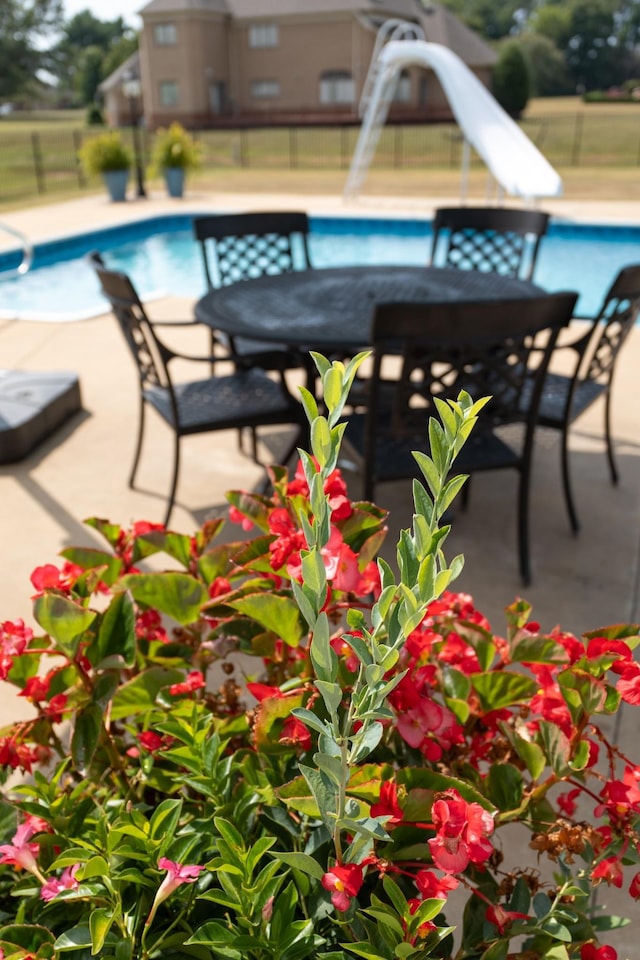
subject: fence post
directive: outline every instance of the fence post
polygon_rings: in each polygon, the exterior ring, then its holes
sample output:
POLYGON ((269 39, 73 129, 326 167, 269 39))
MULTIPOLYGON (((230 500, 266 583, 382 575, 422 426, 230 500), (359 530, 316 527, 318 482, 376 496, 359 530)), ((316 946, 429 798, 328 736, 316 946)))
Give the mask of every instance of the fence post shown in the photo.
POLYGON ((44 170, 42 160, 42 154, 40 144, 40 135, 35 132, 31 134, 32 153, 34 164, 34 169, 38 193, 42 194, 46 192, 46 186, 44 170))
POLYGON ((297 135, 297 129, 289 126, 289 165, 290 169, 294 169, 298 167, 297 135))
POLYGON ((576 119, 574 131, 574 138, 571 159, 571 165, 577 167, 580 163, 580 154, 583 125, 583 114, 576 114, 576 119))
POLYGON ((344 125, 340 127, 340 143, 341 165, 341 169, 347 169, 349 165, 348 150, 348 128, 344 125))
POLYGON ((248 166, 248 132, 246 129, 242 129, 240 133, 240 165, 242 169, 248 166))
POLYGON ((397 124, 394 128, 393 167, 398 169, 403 167, 403 127, 397 124))
POLYGON ((72 138, 75 160, 76 158, 76 170, 79 188, 85 188, 87 183, 79 156, 79 152, 82 145, 82 137, 79 130, 72 130, 72 138))

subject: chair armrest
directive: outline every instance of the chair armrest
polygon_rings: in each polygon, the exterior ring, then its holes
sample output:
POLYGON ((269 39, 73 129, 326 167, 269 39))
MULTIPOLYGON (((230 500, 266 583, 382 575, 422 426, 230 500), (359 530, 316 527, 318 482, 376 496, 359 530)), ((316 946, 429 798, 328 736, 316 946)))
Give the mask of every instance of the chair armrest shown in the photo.
POLYGON ((167 321, 153 320, 152 323, 154 327, 167 327, 182 328, 198 326, 204 329, 208 329, 206 325, 194 319, 195 320, 186 320, 182 321, 178 320, 174 321, 171 320, 167 321))

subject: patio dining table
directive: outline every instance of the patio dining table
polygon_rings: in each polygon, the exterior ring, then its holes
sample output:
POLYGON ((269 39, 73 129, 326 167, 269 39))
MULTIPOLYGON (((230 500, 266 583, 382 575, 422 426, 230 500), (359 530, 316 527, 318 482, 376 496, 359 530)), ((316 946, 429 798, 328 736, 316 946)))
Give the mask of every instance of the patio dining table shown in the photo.
POLYGON ((279 274, 240 282, 209 291, 196 303, 195 314, 197 320, 232 337, 282 344, 301 352, 311 350, 346 353, 366 348, 370 344, 373 310, 377 303, 404 301, 431 302, 517 299, 538 296, 545 291, 533 283, 495 273, 430 267, 372 265, 340 268, 314 269, 279 274))

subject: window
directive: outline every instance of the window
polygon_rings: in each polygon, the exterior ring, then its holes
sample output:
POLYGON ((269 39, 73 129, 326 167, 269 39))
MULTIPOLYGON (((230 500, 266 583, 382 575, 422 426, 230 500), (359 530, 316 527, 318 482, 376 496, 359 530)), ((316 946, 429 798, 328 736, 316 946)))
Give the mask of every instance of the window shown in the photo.
POLYGON ((411 81, 409 73, 406 71, 402 71, 398 78, 396 89, 394 95, 394 101, 404 103, 410 102, 411 98, 411 81))
POLYGON ((154 25, 154 39, 157 46, 169 46, 176 45, 177 41, 177 29, 175 23, 162 23, 154 25))
POLYGON ((278 26, 275 24, 256 24, 249 27, 249 46, 252 48, 265 48, 278 46, 278 26))
POLYGON ((254 98, 274 98, 279 96, 280 92, 279 82, 275 80, 259 80, 251 82, 251 96, 254 98))
POLYGON ((355 96, 355 88, 352 76, 349 72, 345 71, 325 72, 321 77, 319 95, 321 104, 350 104, 354 102, 355 96))
POLYGON ((178 85, 176 81, 161 81, 159 87, 160 99, 160 103, 162 106, 171 107, 178 105, 178 85))

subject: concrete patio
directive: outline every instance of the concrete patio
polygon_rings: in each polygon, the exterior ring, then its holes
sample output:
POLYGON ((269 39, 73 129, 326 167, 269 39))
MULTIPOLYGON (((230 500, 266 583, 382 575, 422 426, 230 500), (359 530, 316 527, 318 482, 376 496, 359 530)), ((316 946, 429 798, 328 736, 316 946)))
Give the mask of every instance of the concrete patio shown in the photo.
MULTIPOLYGON (((517 596, 526 595, 544 629, 559 624, 574 634, 618 621, 640 622, 640 326, 621 353, 614 393, 613 419, 621 481, 616 489, 610 485, 603 443, 603 408, 596 406, 576 424, 571 441, 573 475, 582 531, 578 538, 571 534, 561 493, 558 437, 542 434, 536 449, 531 507, 533 584, 524 592, 518 578, 516 554, 516 477, 504 472, 475 478, 469 511, 456 515, 448 554, 463 552, 467 563, 457 586, 471 594, 498 632, 504 625, 503 608, 517 596)), ((57 552, 66 546, 97 541, 81 521, 94 515, 125 523, 136 519, 161 520, 169 483, 172 437, 162 423, 150 416, 136 491, 126 487, 135 437, 137 387, 134 367, 112 316, 68 324, 0 321, 1 367, 12 369, 77 371, 81 384, 84 410, 22 462, 0 468, 0 490, 3 572, 0 584, 0 619, 31 618, 29 574, 36 565, 56 561, 57 552)), ((157 197, 124 205, 110 204, 101 196, 6 214, 3 219, 35 240, 168 211, 286 208, 325 212, 427 216, 447 198, 420 201, 378 198, 346 210, 338 198, 264 195, 192 195, 180 204, 157 197)), ((261 470, 239 452, 235 433, 186 437, 173 528, 189 533, 206 518, 224 511, 226 489, 251 487, 262 479, 261 470)), ((640 221, 640 204, 567 204, 557 201, 544 205, 554 214, 588 221, 640 221)), ((388 554, 411 513, 411 483, 381 485, 376 501, 391 511, 388 554)), ((160 318, 190 318, 192 300, 169 298, 152 303, 149 313, 160 318)), ((638 714, 629 709, 621 716, 620 741, 637 757, 638 714)), ((265 433, 264 457, 275 460, 286 444, 287 434, 277 430, 265 433)), ((0 721, 11 721, 23 707, 5 692, 0 702, 0 721)), ((630 935, 616 938, 620 956, 636 957, 630 935)), ((359 475, 347 474, 353 494, 359 493, 359 475)), ((606 889, 600 899, 613 905, 616 898, 606 889)), ((206 334, 198 330, 198 345, 206 351, 206 334)), ((618 907, 629 915, 630 901, 618 907)))

